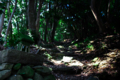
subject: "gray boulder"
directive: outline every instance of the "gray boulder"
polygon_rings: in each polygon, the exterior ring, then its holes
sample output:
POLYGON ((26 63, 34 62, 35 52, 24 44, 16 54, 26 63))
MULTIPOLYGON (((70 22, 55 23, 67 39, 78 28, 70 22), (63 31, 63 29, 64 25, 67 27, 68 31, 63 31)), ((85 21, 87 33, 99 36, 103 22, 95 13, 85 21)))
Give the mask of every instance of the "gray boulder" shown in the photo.
POLYGON ((11 75, 11 70, 2 70, 4 71, 0 71, 0 80, 3 80, 11 75))
POLYGON ((27 80, 34 80, 32 78, 28 78, 27 80))
POLYGON ((34 76, 34 70, 29 66, 23 66, 18 72, 17 74, 23 75, 24 77, 28 77, 29 78, 34 76))
POLYGON ((35 72, 34 79, 35 80, 43 80, 43 78, 40 74, 36 73, 35 72))
POLYGON ((35 70, 37 72, 42 75, 47 75, 51 74, 51 70, 47 67, 43 66, 37 66, 33 67, 35 70))
POLYGON ((6 69, 7 70, 12 69, 13 65, 14 64, 6 63, 2 63, 0 66, 0 70, 5 70, 6 69))
POLYGON ((98 80, 100 79, 96 76, 91 76, 86 79, 87 80, 98 80))
POLYGON ((20 75, 15 75, 11 76, 8 80, 24 80, 22 76, 20 75))
POLYGON ((0 63, 18 63, 25 64, 38 65, 43 64, 43 56, 41 55, 33 54, 25 52, 12 49, 6 49, 8 50, 4 50, 0 52, 1 57, 0 58, 0 63))

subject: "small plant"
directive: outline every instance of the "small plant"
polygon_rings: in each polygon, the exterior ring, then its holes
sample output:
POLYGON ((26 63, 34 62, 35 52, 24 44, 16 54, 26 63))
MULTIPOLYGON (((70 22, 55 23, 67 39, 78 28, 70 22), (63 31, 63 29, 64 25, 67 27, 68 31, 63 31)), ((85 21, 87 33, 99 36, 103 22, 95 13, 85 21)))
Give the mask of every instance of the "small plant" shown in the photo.
POLYGON ((104 43, 103 42, 101 48, 103 49, 107 47, 108 46, 104 43))
POLYGON ((89 42, 90 40, 90 38, 88 37, 83 41, 85 42, 89 42))
POLYGON ((88 49, 93 50, 94 50, 94 46, 90 44, 88 44, 87 47, 88 49))
POLYGON ((52 57, 49 53, 45 52, 44 54, 49 60, 53 58, 52 57))

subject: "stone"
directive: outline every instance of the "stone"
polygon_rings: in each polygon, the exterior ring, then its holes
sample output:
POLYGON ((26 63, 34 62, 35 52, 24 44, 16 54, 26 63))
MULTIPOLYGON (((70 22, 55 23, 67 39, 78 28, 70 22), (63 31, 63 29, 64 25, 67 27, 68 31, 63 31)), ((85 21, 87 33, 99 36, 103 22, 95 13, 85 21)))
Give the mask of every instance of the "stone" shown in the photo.
POLYGON ((2 63, 17 63, 26 64, 35 65, 39 65, 43 64, 43 60, 44 60, 42 55, 28 53, 26 52, 20 51, 13 49, 6 49, 8 50, 4 50, 0 52, 1 57, 0 60, 2 63))
POLYGON ((22 76, 20 75, 15 75, 11 76, 8 80, 24 80, 22 76))
POLYGON ((0 71, 0 80, 4 80, 5 79, 11 75, 11 70, 2 70, 4 71, 0 71))
POLYGON ((51 70, 47 67, 43 66, 37 66, 33 67, 35 70, 37 72, 42 75, 44 75, 51 74, 51 70))
POLYGON ((19 70, 17 73, 17 74, 22 75, 29 78, 29 77, 33 77, 34 75, 34 70, 29 66, 24 66, 20 69, 19 70))
POLYGON ((0 51, 0 63, 2 63, 2 53, 1 52, 3 51, 0 51))
POLYGON ((56 80, 55 76, 51 75, 47 76, 43 79, 46 80, 56 80))
POLYGON ((100 79, 96 76, 91 76, 86 79, 87 80, 98 80, 100 79))
POLYGON ((0 66, 0 70, 6 70, 4 69, 8 70, 12 69, 13 65, 14 64, 6 63, 2 63, 0 66))
POLYGON ((32 78, 28 78, 27 80, 34 80, 32 78))
POLYGON ((40 74, 36 73, 35 74, 33 79, 36 80, 44 80, 42 76, 40 74))
POLYGON ((61 67, 57 68, 53 68, 53 71, 58 71, 67 72, 73 70, 75 68, 69 67, 61 67))
POLYGON ((20 69, 21 65, 21 63, 18 63, 14 65, 13 69, 16 70, 20 69))

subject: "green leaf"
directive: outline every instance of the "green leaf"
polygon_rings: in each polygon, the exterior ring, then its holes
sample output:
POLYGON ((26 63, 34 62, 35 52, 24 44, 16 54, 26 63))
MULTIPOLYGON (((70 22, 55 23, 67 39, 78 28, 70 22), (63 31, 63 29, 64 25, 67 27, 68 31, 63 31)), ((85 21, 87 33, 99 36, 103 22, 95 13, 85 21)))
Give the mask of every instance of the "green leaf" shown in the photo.
POLYGON ((18 63, 14 65, 16 66, 13 67, 14 70, 18 70, 21 66, 21 65, 22 64, 18 63))
POLYGON ((20 36, 20 42, 23 42, 21 43, 25 45, 28 46, 34 43, 34 41, 30 36, 22 34, 18 35, 20 36))
POLYGON ((97 57, 92 60, 94 62, 98 60, 100 58, 97 57))

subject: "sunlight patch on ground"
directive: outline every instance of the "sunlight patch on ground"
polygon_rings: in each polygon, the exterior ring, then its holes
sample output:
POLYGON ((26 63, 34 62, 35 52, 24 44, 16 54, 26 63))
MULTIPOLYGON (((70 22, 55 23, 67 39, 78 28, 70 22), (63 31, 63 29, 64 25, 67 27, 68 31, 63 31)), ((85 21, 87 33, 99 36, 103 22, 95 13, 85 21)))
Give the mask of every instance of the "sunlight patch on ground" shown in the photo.
POLYGON ((72 63, 69 63, 69 66, 79 66, 83 67, 85 65, 79 61, 75 60, 74 59, 72 63))
POLYGON ((62 60, 59 60, 51 59, 51 63, 52 62, 56 65, 64 64, 60 61, 62 60))
MULTIPOLYGON (((102 72, 103 70, 109 68, 113 68, 113 66, 109 63, 114 60, 112 59, 114 58, 108 57, 104 58, 106 59, 101 60, 101 59, 97 57, 95 58, 91 61, 92 62, 86 65, 89 66, 93 66, 98 68, 97 71, 98 69, 98 73, 102 72)), ((113 54, 113 53, 112 52, 112 54, 113 54)))
POLYGON ((111 52, 105 55, 108 55, 106 56, 113 57, 117 57, 116 52, 111 52))
POLYGON ((71 62, 73 58, 74 57, 63 56, 63 57, 62 61, 65 62, 71 62))
POLYGON ((95 66, 100 65, 98 64, 102 61, 98 60, 95 62, 93 62, 86 65, 89 66, 95 66))
POLYGON ((72 67, 73 66, 78 66, 83 67, 84 65, 84 64, 77 60, 73 60, 73 58, 71 57, 65 57, 64 55, 63 59, 59 60, 51 59, 51 63, 52 61, 55 65, 59 65, 64 64, 65 66, 65 63, 68 63, 67 67, 68 66, 72 67))
POLYGON ((112 35, 108 35, 110 36, 106 36, 105 38, 109 38, 114 36, 112 35))

